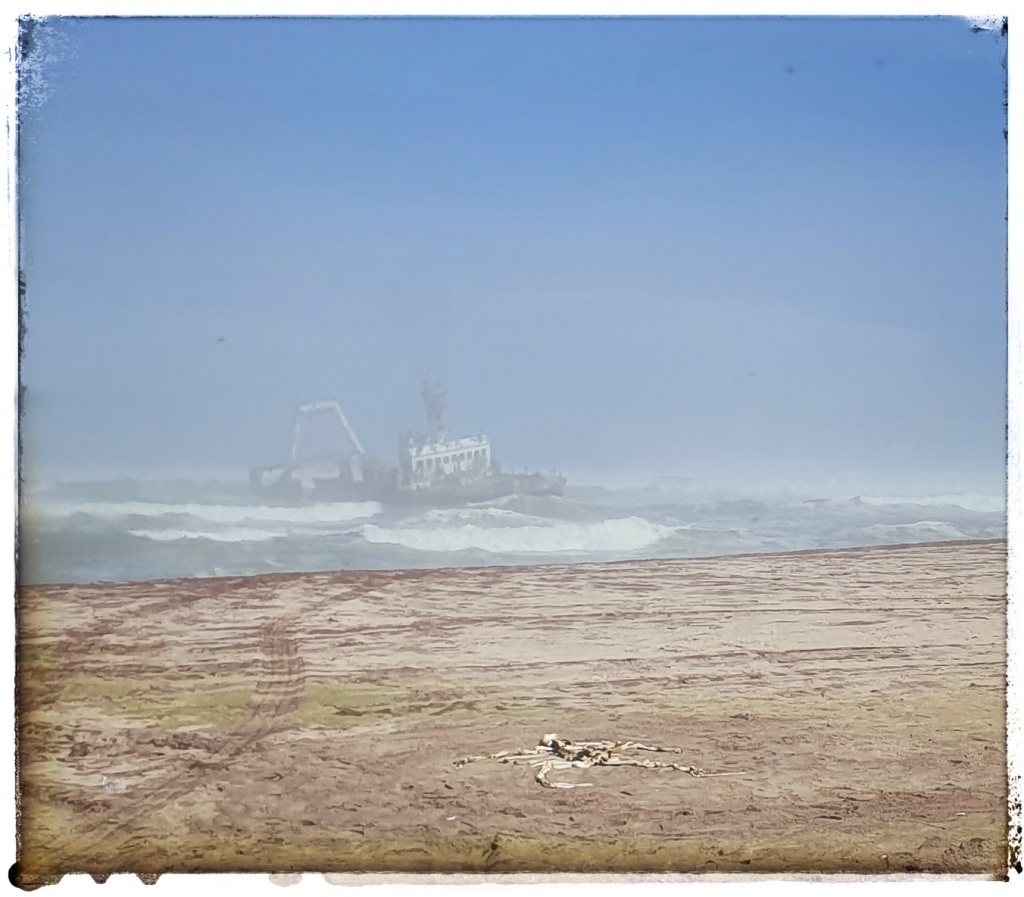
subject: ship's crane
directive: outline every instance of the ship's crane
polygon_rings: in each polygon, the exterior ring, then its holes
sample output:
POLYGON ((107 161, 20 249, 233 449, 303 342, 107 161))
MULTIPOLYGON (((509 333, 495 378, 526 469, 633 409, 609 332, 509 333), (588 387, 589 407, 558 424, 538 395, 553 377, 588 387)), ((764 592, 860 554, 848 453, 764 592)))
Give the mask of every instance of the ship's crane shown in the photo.
POLYGON ((338 402, 334 400, 329 400, 304 404, 296 410, 291 449, 284 469, 289 470, 294 469, 297 459, 303 420, 308 416, 322 414, 333 414, 339 421, 346 436, 360 459, 365 455, 364 449, 346 417, 338 402))
POLYGON ((304 421, 310 416, 326 414, 333 416, 338 420, 345 435, 353 450, 348 459, 349 476, 352 482, 362 482, 364 474, 364 467, 369 461, 360 442, 337 401, 327 400, 300 405, 295 412, 292 441, 287 460, 275 464, 257 465, 250 468, 250 481, 254 489, 261 494, 270 492, 292 498, 301 497, 303 485, 292 477, 298 467, 329 460, 343 464, 344 451, 323 457, 299 459, 299 450, 304 421))

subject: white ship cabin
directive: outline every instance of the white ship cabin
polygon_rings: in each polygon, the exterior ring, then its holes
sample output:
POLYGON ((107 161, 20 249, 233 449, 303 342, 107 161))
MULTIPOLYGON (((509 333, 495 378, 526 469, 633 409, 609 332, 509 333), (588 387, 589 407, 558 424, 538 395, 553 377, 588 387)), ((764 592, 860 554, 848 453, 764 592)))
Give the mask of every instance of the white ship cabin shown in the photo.
POLYGON ((456 481, 489 473, 491 463, 491 452, 489 440, 486 436, 477 436, 420 445, 410 440, 401 459, 403 482, 413 489, 426 488, 448 479, 456 481))

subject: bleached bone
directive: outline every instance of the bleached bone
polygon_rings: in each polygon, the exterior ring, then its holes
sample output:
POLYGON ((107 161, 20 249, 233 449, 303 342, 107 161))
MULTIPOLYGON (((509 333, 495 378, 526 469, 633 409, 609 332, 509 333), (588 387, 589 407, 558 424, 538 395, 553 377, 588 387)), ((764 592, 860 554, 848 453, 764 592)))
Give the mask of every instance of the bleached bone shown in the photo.
POLYGON ((635 755, 642 751, 656 753, 683 753, 681 748, 654 746, 636 742, 588 741, 574 742, 552 733, 543 735, 535 749, 507 750, 488 755, 480 755, 462 758, 452 763, 459 768, 471 762, 488 759, 515 764, 523 762, 538 770, 534 779, 544 787, 564 789, 580 787, 590 787, 591 783, 550 782, 547 775, 554 770, 603 766, 628 766, 651 769, 662 768, 684 772, 693 777, 720 777, 746 774, 742 772, 708 773, 701 768, 677 763, 666 763, 635 755))

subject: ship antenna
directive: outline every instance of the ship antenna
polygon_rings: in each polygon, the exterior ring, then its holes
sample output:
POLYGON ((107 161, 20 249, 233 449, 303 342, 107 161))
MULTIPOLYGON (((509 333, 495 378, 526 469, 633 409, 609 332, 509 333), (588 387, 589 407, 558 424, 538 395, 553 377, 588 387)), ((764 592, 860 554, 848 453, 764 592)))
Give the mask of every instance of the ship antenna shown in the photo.
POLYGON ((432 444, 443 440, 446 435, 446 429, 444 421, 444 417, 447 405, 446 390, 432 383, 428 375, 424 375, 421 393, 425 406, 429 438, 432 444))

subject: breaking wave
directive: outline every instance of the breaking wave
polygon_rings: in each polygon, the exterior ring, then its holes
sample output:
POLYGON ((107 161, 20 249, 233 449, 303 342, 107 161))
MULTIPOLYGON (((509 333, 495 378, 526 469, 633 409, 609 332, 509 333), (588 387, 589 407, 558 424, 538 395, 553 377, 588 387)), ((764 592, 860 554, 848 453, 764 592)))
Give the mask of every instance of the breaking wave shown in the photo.
POLYGON ((629 552, 643 549, 674 533, 676 528, 653 523, 640 517, 614 518, 595 523, 540 523, 512 512, 491 508, 477 511, 484 519, 497 517, 507 522, 510 517, 530 521, 510 526, 489 526, 470 523, 442 526, 437 525, 443 520, 453 523, 459 519, 475 519, 475 515, 464 510, 455 513, 439 512, 428 514, 423 524, 392 527, 367 524, 360 529, 366 542, 393 544, 420 551, 437 552, 454 552, 474 549, 494 554, 532 554, 629 552))
POLYGON ((229 528, 219 531, 198 532, 179 529, 147 530, 129 530, 130 535, 155 541, 164 542, 170 541, 207 540, 219 542, 249 542, 264 541, 281 537, 282 533, 273 531, 243 528, 229 528))
POLYGON ((971 538, 952 525, 942 521, 919 521, 914 523, 896 524, 884 524, 880 523, 864 528, 864 532, 879 540, 890 542, 908 541, 960 540, 971 538))
POLYGON ((58 483, 22 495, 19 511, 22 553, 18 572, 25 582, 83 582, 216 575, 251 575, 273 570, 412 569, 469 564, 511 564, 597 562, 641 558, 694 557, 756 552, 1006 537, 1006 518, 1001 496, 929 484, 926 497, 907 494, 903 484, 879 484, 801 493, 775 486, 736 492, 694 482, 615 490, 583 485, 570 488, 568 497, 515 495, 453 508, 382 506, 375 502, 342 502, 276 506, 256 502, 243 475, 230 480, 139 480, 58 483))
POLYGON ((48 516, 63 518, 82 515, 104 520, 132 517, 156 518, 165 516, 188 517, 221 525, 238 525, 248 522, 294 524, 324 524, 343 523, 375 516, 382 511, 378 502, 343 502, 292 507, 256 505, 221 505, 194 503, 121 502, 117 503, 95 502, 62 502, 40 505, 37 509, 48 516))
POLYGON ((932 506, 947 507, 964 511, 984 513, 1006 513, 1006 500, 1004 495, 975 493, 943 493, 924 496, 879 496, 864 494, 857 497, 864 504, 880 507, 897 505, 910 506, 932 506))

